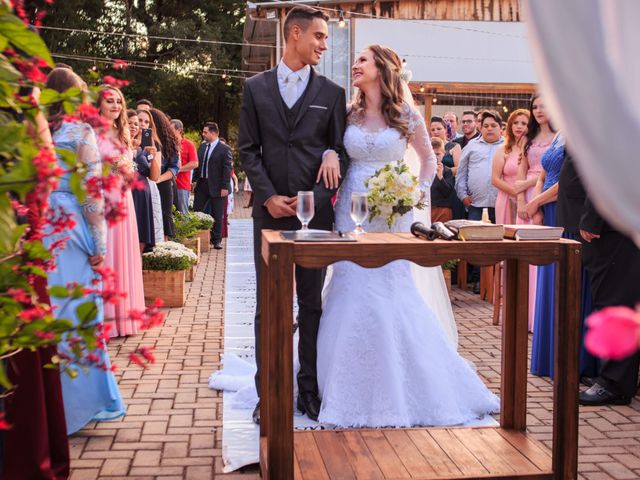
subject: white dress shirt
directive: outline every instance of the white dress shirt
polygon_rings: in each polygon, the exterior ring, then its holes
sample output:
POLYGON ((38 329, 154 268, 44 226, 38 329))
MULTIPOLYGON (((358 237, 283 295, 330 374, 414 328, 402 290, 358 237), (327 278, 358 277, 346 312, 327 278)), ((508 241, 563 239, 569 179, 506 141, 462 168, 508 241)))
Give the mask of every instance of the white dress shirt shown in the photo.
POLYGON ((205 148, 205 156, 203 159, 202 171, 201 174, 202 178, 208 178, 208 161, 213 151, 216 147, 219 142, 219 138, 214 141, 215 142, 207 143, 205 142, 207 146, 205 148))
POLYGON ((278 65, 277 70, 277 77, 280 94, 286 103, 287 100, 287 85, 290 75, 295 75, 299 78, 296 84, 295 100, 287 107, 291 108, 303 94, 308 85, 310 77, 310 72, 311 68, 310 65, 306 65, 301 69, 295 72, 284 63, 282 60, 278 65))

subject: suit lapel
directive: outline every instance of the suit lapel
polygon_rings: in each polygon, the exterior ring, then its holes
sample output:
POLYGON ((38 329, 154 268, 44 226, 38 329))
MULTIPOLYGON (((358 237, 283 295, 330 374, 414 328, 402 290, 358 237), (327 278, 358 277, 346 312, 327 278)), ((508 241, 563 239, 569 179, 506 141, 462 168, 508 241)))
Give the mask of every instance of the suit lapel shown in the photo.
POLYGON ((283 101, 281 97, 277 77, 277 66, 270 70, 265 72, 265 79, 267 84, 267 88, 273 99, 273 103, 276 109, 279 113, 282 120, 285 125, 287 125, 286 115, 284 109, 283 105, 283 101))
POLYGON ((325 82, 325 78, 317 75, 317 74, 312 66, 310 72, 309 84, 305 93, 303 97, 303 102, 300 106, 299 110, 294 123, 294 128, 295 128, 304 115, 307 110, 309 106, 314 100, 322 88, 325 82))

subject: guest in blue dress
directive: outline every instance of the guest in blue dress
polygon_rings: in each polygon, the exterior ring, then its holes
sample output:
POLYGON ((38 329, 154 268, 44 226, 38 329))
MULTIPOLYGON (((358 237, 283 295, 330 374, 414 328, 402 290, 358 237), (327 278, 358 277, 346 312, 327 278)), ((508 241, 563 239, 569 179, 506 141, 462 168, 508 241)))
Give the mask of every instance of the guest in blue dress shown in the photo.
MULTIPOLYGON (((102 265, 106 251, 106 236, 107 232, 103 201, 88 197, 82 205, 70 189, 70 173, 65 173, 61 178, 57 187, 51 194, 49 200, 49 211, 54 216, 59 210, 72 217, 75 222, 73 229, 45 237, 45 246, 50 247, 52 243, 63 237, 68 238, 64 249, 56 251, 56 269, 48 274, 48 282, 50 286, 74 283, 89 287, 98 276, 93 269, 102 265)), ((61 378, 68 435, 78 431, 91 421, 117 418, 125 414, 125 407, 113 373, 109 370, 110 360, 106 350, 96 349, 93 353, 99 357, 97 364, 105 363, 107 370, 90 366, 86 372, 80 369, 74 380, 63 372, 61 378)), ((49 120, 52 124, 52 138, 55 146, 75 153, 78 160, 86 165, 87 171, 85 181, 102 175, 102 165, 98 153, 95 134, 89 125, 82 123, 75 123, 62 120, 64 112, 61 106, 55 105, 50 108, 49 120)), ((87 301, 94 301, 99 309, 94 323, 103 322, 102 302, 100 298, 93 294, 76 300, 51 297, 51 302, 56 318, 63 318, 78 322, 76 308, 87 301)), ((56 68, 48 76, 47 87, 62 92, 71 87, 82 87, 85 83, 68 68, 56 68)), ((60 353, 70 353, 68 342, 63 341, 57 346, 60 353)), ((59 166, 67 171, 67 166, 58 155, 59 166)))
MULTIPOLYGON (((537 286, 534 316, 534 325, 531 361, 531 373, 535 375, 553 377, 554 371, 554 335, 555 313, 556 271, 555 263, 538 267, 537 275, 537 286)), ((527 204, 527 212, 531 218, 540 208, 543 214, 545 226, 557 226, 557 208, 558 184, 560 173, 565 157, 565 142, 561 134, 557 134, 551 144, 542 157, 541 162, 543 169, 534 191, 532 200, 527 204)), ((582 272, 581 305, 581 325, 592 310, 591 292, 587 274, 583 267, 582 272)), ((597 376, 597 365, 593 362, 593 358, 587 355, 582 351, 580 355, 580 376, 597 376)), ((573 234, 565 232, 563 238, 576 239, 573 234)))

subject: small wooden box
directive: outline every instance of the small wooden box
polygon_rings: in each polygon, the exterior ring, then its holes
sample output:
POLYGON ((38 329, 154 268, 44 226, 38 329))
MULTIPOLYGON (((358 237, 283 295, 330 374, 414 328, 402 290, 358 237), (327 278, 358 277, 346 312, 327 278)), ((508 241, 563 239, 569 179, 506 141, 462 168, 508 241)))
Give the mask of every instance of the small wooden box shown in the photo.
POLYGON ((188 248, 192 250, 198 257, 198 264, 200 260, 201 244, 201 240, 199 236, 196 236, 196 237, 185 239, 181 242, 184 245, 188 248))
POLYGON ((150 304, 158 297, 162 299, 165 307, 180 307, 184 306, 186 300, 185 277, 185 270, 175 271, 143 270, 143 278, 145 301, 150 304))
POLYGON ((200 230, 197 235, 200 240, 200 246, 201 252, 205 253, 210 251, 211 247, 210 242, 210 230, 200 230))

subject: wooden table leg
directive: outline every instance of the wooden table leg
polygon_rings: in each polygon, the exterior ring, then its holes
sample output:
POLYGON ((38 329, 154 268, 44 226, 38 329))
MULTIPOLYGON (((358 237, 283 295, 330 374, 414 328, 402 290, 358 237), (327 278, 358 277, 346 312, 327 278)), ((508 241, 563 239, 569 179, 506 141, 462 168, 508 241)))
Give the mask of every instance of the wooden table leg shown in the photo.
POLYGON ((268 454, 269 428, 269 395, 266 394, 269 390, 269 377, 266 373, 269 367, 269 351, 268 340, 270 336, 269 301, 270 292, 269 275, 269 264, 261 257, 261 282, 260 286, 261 296, 260 300, 261 304, 260 341, 260 358, 255 360, 260 364, 260 390, 262 393, 260 401, 260 448, 261 470, 263 479, 269 478, 268 471, 268 454))
POLYGON ((493 300, 493 314, 492 325, 498 325, 499 323, 500 313, 502 304, 503 294, 503 284, 502 280, 503 274, 502 262, 497 263, 494 269, 494 277, 493 300))
POLYGON ((524 431, 526 427, 527 358, 528 340, 528 263, 516 260, 506 260, 505 265, 505 292, 503 304, 502 351, 501 408, 500 424, 503 428, 514 429, 524 431))
POLYGON ((293 474, 293 347, 292 313, 293 290, 293 244, 274 244, 268 252, 269 314, 268 341, 268 369, 262 371, 262 375, 269 376, 268 389, 268 461, 269 478, 277 480, 293 480, 293 474))
POLYGON ((468 264, 466 260, 458 260, 457 265, 457 286, 463 290, 467 290, 467 276, 468 264))
POLYGON ((554 393, 552 462, 555 479, 577 479, 578 431, 579 351, 580 335, 579 328, 581 288, 581 245, 562 245, 563 255, 557 265, 556 282, 556 321, 554 327, 555 340, 554 349, 554 393))

